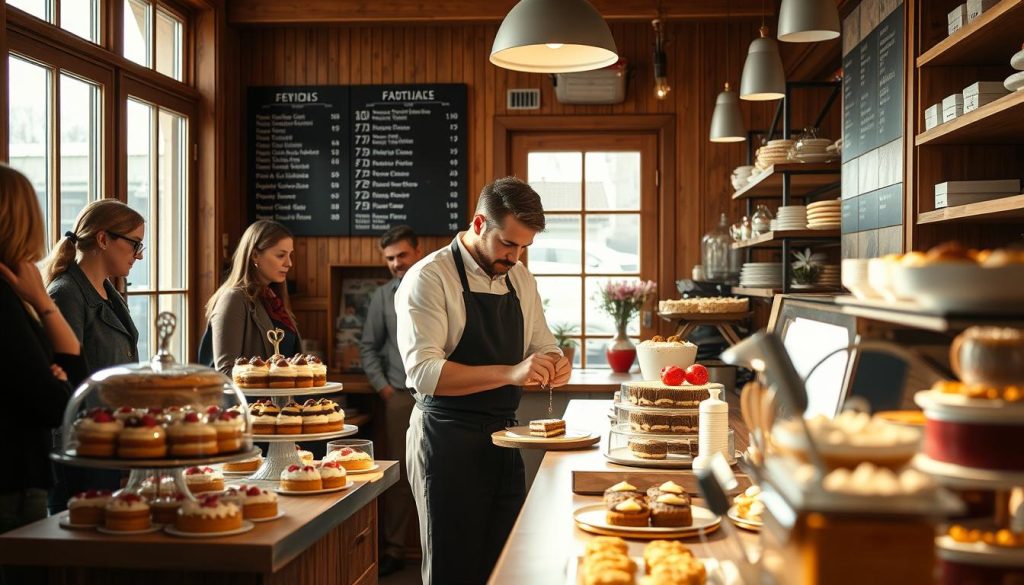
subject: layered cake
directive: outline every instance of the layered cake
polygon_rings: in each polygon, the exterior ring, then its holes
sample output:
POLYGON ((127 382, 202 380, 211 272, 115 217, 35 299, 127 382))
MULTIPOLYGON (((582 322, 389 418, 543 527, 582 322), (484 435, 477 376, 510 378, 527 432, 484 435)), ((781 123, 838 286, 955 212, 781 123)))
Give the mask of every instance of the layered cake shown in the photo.
POLYGON ((123 423, 115 418, 112 412, 108 409, 101 409, 97 408, 90 411, 87 416, 75 422, 75 432, 78 443, 77 450, 77 455, 87 457, 113 457, 115 452, 117 438, 123 427, 123 423))
POLYGON ((347 473, 345 469, 339 462, 333 461, 324 461, 317 467, 320 474, 323 488, 330 489, 342 487, 347 484, 347 473))
POLYGON ((128 493, 123 493, 109 499, 105 506, 104 517, 104 526, 107 530, 126 532, 145 530, 151 527, 150 514, 150 508, 146 500, 140 496, 128 493))
POLYGON ((236 530, 242 527, 243 516, 240 507, 233 503, 222 500, 219 496, 213 495, 203 497, 196 501, 186 500, 179 509, 174 528, 182 532, 197 533, 218 533, 236 530))
POLYGON ((276 434, 283 435, 290 435, 301 434, 303 429, 303 424, 302 407, 298 404, 294 402, 289 402, 286 406, 282 408, 277 418, 276 429, 276 434))
POLYGON ((257 519, 272 518, 278 515, 279 511, 277 495, 273 492, 262 489, 254 485, 241 485, 230 489, 221 497, 224 501, 236 504, 241 508, 244 519, 257 519))
POLYGON ((662 369, 668 366, 675 366, 685 370, 695 362, 698 349, 696 345, 679 339, 673 336, 666 340, 662 340, 658 337, 643 341, 636 345, 636 352, 642 375, 644 380, 658 380, 662 369))
POLYGON ((179 494, 160 496, 150 501, 153 521, 159 524, 172 524, 176 522, 178 510, 187 499, 186 495, 178 493, 179 494))
POLYGON ((225 487, 223 475, 218 471, 210 467, 189 467, 184 473, 187 486, 192 494, 198 494, 208 492, 222 491, 225 487))
POLYGON ((606 516, 606 520, 608 524, 619 526, 648 527, 651 512, 647 502, 641 498, 627 497, 616 503, 607 505, 606 516))
POLYGON ((711 314, 744 313, 749 310, 749 299, 736 297, 702 297, 698 298, 659 300, 659 312, 665 314, 711 314))
POLYGON ((564 420, 560 419, 539 419, 530 421, 529 426, 530 434, 534 436, 545 437, 551 437, 564 435, 566 431, 566 424, 564 420))
POLYGON ((341 431, 345 423, 345 417, 344 412, 340 405, 333 401, 327 398, 318 399, 327 416, 327 432, 341 431))
POLYGON ((915 402, 924 409, 925 420, 923 452, 930 460, 971 468, 998 471, 1024 472, 1024 450, 1013 448, 1024 434, 1024 402, 1017 400, 1020 387, 1009 387, 984 393, 983 397, 970 391, 954 392, 949 390, 962 388, 948 382, 946 387, 920 392, 915 395, 915 402))
POLYGON ((239 461, 224 463, 224 471, 229 472, 250 472, 258 470, 264 460, 261 454, 256 456, 239 461))
POLYGON ((302 433, 307 434, 312 434, 328 432, 330 429, 328 419, 328 410, 316 399, 307 399, 301 408, 302 422, 302 433))
POLYGON ((216 432, 219 453, 228 453, 241 450, 245 420, 238 412, 232 411, 222 411, 210 423, 216 432))
POLYGON ((153 459, 165 457, 168 451, 166 432, 153 415, 147 414, 141 417, 134 416, 127 419, 123 430, 118 434, 118 457, 128 459, 153 459))
POLYGON ((295 388, 308 388, 313 386, 313 372, 304 356, 297 356, 289 360, 295 371, 295 388))
POLYGON ((694 409, 698 408, 700 402, 710 398, 710 388, 725 389, 721 384, 713 383, 698 385, 685 385, 670 386, 656 380, 623 383, 620 389, 620 400, 627 401, 631 404, 644 407, 682 409, 690 408, 694 409))
POLYGON ((647 411, 629 411, 628 421, 632 431, 659 434, 697 434, 699 427, 699 414, 697 410, 684 413, 663 413, 647 411))
POLYGON ((313 386, 318 387, 326 385, 327 381, 327 368, 325 364, 324 365, 319 357, 308 355, 306 358, 311 370, 313 377, 313 386))
POLYGON ((762 516, 765 510, 764 504, 760 500, 761 488, 756 485, 750 485, 743 493, 736 496, 734 500, 737 515, 741 518, 748 521, 758 523, 762 523, 762 516))
POLYGON ((364 470, 372 468, 374 464, 372 458, 369 454, 359 450, 348 447, 332 451, 325 456, 324 461, 337 461, 348 471, 355 471, 364 470))
POLYGON ((105 507, 111 498, 111 492, 106 490, 89 490, 77 494, 68 501, 67 506, 69 513, 69 523, 77 525, 89 525, 94 526, 103 524, 105 507))
POLYGON ((168 427, 167 432, 167 437, 169 445, 169 452, 172 457, 198 457, 218 454, 218 447, 217 432, 214 427, 204 421, 197 412, 189 411, 184 416, 181 421, 168 427))
POLYGON ((634 456, 642 459, 655 460, 663 460, 667 458, 668 452, 668 444, 664 441, 631 438, 628 442, 628 446, 631 452, 634 456))
POLYGON ((624 481, 616 484, 606 489, 603 496, 603 500, 606 506, 613 506, 626 499, 633 498, 642 498, 643 494, 633 485, 624 481))
POLYGON ((270 388, 295 388, 298 374, 295 367, 286 359, 282 357, 270 362, 268 383, 270 388))
POLYGON ((252 421, 252 429, 254 434, 263 435, 271 435, 276 434, 277 421, 280 413, 280 409, 268 401, 264 402, 258 402, 251 405, 249 411, 250 417, 252 421))
POLYGON ((671 481, 667 481, 657 486, 650 487, 647 492, 647 498, 651 513, 651 525, 661 527, 681 527, 690 526, 693 521, 692 517, 691 500, 685 489, 671 481))
POLYGON ((321 475, 315 467, 308 465, 303 466, 297 465, 291 465, 280 473, 280 484, 282 489, 288 491, 315 491, 323 489, 322 480, 321 475))

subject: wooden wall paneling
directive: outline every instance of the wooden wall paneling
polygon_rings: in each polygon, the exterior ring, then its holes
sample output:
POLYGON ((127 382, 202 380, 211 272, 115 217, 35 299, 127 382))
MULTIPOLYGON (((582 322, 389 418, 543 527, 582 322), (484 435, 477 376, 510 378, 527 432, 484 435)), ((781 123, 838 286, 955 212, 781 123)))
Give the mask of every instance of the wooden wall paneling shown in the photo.
POLYGON ((6 0, 0 0, 0 50, 6 58, 0 59, 0 112, 4 117, 5 122, 0 129, 0 161, 9 162, 9 125, 7 116, 9 111, 8 100, 9 83, 8 78, 8 56, 6 13, 6 0))

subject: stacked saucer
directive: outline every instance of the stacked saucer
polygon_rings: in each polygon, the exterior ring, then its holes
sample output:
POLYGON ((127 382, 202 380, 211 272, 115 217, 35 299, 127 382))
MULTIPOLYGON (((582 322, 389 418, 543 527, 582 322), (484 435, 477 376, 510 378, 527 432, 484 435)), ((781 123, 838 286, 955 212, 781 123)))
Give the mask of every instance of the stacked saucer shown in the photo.
POLYGON ((841 228, 841 201, 837 199, 836 200, 822 201, 807 205, 807 228, 819 230, 832 230, 841 228))
POLYGON ((1024 49, 1012 56, 1010 61, 1011 67, 1017 71, 1009 76, 1004 82, 1004 87, 1009 91, 1024 91, 1024 49))
POLYGON ((775 262, 750 262, 744 264, 741 269, 740 280, 740 286, 764 288, 780 288, 782 284, 781 271, 781 263, 775 262))
POLYGON ((802 138, 792 148, 789 153, 789 159, 805 163, 817 163, 826 162, 836 157, 826 149, 833 143, 830 139, 822 138, 802 138))
POLYGON ((755 169, 754 165, 746 165, 735 168, 730 178, 731 183, 734 189, 738 190, 747 185, 751 176, 755 169))
POLYGON ((839 288, 841 280, 841 273, 839 265, 833 265, 829 264, 820 267, 818 276, 816 282, 816 286, 824 288, 839 288))
POLYGON ((777 215, 777 230, 801 230, 806 229, 807 223, 807 207, 800 205, 791 205, 787 206, 779 207, 777 215))
POLYGON ((757 154, 757 160, 755 166, 760 170, 765 170, 775 164, 788 161, 788 154, 793 145, 793 140, 784 139, 770 140, 766 145, 758 149, 757 154))

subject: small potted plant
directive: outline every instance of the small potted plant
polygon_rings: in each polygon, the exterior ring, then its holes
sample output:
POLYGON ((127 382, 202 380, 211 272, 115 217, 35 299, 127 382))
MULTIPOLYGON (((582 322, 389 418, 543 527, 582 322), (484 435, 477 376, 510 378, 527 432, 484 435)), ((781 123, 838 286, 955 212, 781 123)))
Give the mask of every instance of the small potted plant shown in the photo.
POLYGON ((820 266, 813 256, 810 249, 806 248, 803 252, 799 251, 794 252, 794 256, 796 260, 792 263, 792 276, 794 288, 810 288, 814 286, 820 272, 820 266))
POLYGON ((613 372, 624 373, 629 371, 636 357, 636 348, 625 332, 631 319, 639 314, 646 303, 656 292, 656 283, 652 281, 623 281, 609 281, 600 286, 596 296, 601 310, 612 318, 617 332, 606 348, 606 357, 613 372))
POLYGON ((558 346, 571 364, 573 363, 575 352, 578 345, 578 341, 572 337, 577 331, 576 325, 568 323, 556 323, 551 326, 551 331, 555 339, 558 346))

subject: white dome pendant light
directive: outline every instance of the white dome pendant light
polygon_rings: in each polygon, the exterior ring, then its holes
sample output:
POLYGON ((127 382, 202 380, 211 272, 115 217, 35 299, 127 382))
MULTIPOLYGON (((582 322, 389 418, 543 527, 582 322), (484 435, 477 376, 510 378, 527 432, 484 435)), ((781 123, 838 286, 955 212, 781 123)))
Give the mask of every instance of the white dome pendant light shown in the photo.
POLYGON ((777 42, 773 39, 768 37, 769 29, 763 25, 760 29, 760 37, 751 42, 741 76, 740 97, 745 100, 756 101, 776 100, 785 97, 786 83, 784 70, 777 42))
POLYGON ((833 0, 782 0, 779 16, 777 37, 779 41, 804 43, 825 41, 835 39, 840 36, 840 22, 838 8, 833 0))
POLYGON ((618 62, 617 50, 608 25, 597 11, 585 0, 520 0, 506 15, 496 35, 490 56, 490 62, 499 67, 517 71, 547 73, 563 73, 595 70, 618 62))
MULTIPOLYGON (((711 142, 722 143, 729 143, 746 141, 746 133, 739 105, 737 93, 731 90, 728 80, 724 85, 724 90, 717 96, 715 108, 712 115, 709 138, 711 142)), ((726 43, 726 76, 731 72, 731 64, 730 53, 732 48, 730 31, 731 27, 729 22, 731 14, 729 2, 727 0, 726 43)))

